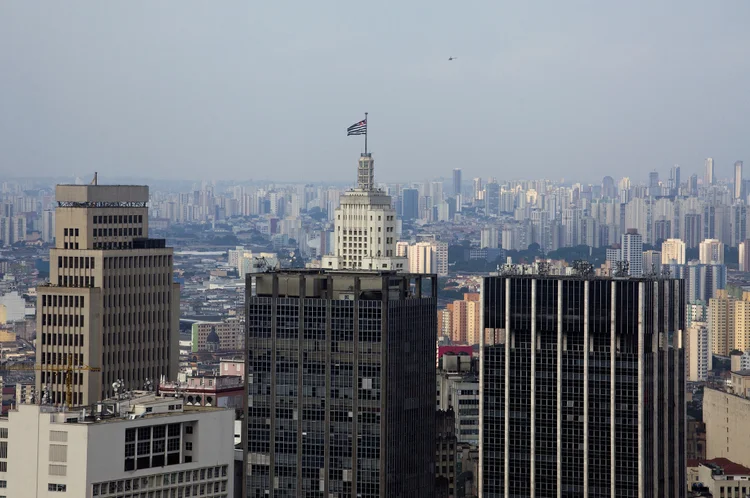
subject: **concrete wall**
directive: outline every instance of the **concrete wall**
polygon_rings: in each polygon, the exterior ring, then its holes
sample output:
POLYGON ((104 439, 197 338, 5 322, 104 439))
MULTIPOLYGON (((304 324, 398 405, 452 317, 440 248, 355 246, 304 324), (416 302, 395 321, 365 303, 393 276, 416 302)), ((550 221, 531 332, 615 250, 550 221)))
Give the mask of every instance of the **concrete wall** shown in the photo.
POLYGON ((703 417, 706 424, 706 457, 710 459, 722 457, 744 466, 750 466, 750 408, 750 400, 744 398, 706 387, 704 391, 703 410, 703 417))

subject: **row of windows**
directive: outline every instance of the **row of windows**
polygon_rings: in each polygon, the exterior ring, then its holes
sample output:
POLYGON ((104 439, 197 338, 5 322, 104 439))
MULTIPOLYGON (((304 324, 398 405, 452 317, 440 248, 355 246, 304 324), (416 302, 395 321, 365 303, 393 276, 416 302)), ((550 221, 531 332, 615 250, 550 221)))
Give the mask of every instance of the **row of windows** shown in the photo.
POLYGON ((110 224, 117 223, 122 224, 127 223, 131 224, 134 223, 143 224, 143 215, 113 215, 103 216, 95 215, 93 218, 93 224, 110 224))
POLYGON ((46 353, 42 353, 41 359, 43 364, 58 365, 68 365, 68 357, 71 356, 73 361, 73 365, 84 365, 83 358, 83 354, 61 353, 52 353, 48 352, 46 353))
POLYGON ((79 249, 79 244, 78 242, 72 243, 74 242, 64 242, 64 249, 79 249))
POLYGON ((105 258, 104 263, 104 269, 121 269, 144 268, 152 269, 155 266, 171 266, 172 262, 172 255, 151 255, 149 256, 137 256, 117 257, 105 258))
POLYGON ((95 269, 95 258, 91 257, 60 256, 58 256, 58 268, 89 269, 95 269))
POLYGON ((42 333, 42 345, 64 346, 84 347, 84 336, 81 334, 42 333))
POLYGON ((96 287, 95 281, 95 277, 91 276, 92 277, 87 276, 83 277, 75 276, 58 276, 58 286, 63 287, 82 287, 91 288, 96 287))
MULTIPOLYGON (((164 486, 171 486, 178 484, 225 478, 228 476, 228 466, 224 465, 188 471, 176 472, 139 478, 121 480, 108 482, 98 483, 92 485, 92 495, 97 496, 110 494, 121 493, 133 490, 156 488, 164 486)), ((225 492, 226 479, 220 489, 225 492)), ((206 483, 210 486, 214 483, 206 483)))
POLYGON ((42 314, 41 317, 43 326, 47 326, 80 327, 84 327, 84 315, 52 314, 42 314))
POLYGON ((66 307, 85 307, 85 296, 73 296, 43 295, 42 298, 42 306, 50 306, 55 307, 59 306, 66 307))
POLYGON ((64 236, 75 236, 75 237, 79 236, 79 229, 77 228, 64 228, 64 236))
POLYGON ((127 228, 103 228, 94 229, 94 237, 104 237, 127 236, 142 236, 143 232, 142 228, 138 227, 138 228, 129 227, 127 228))

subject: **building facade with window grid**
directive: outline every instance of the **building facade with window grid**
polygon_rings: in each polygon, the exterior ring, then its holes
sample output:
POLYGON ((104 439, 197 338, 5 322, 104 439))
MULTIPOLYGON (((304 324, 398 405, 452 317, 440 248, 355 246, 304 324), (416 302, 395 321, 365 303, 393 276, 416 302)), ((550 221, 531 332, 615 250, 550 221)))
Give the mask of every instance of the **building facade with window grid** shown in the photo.
POLYGON ((113 395, 112 383, 122 379, 125 389, 142 389, 147 378, 156 383, 162 375, 172 379, 176 378, 179 352, 179 286, 173 282, 173 255, 162 239, 148 239, 148 186, 58 185, 56 191, 56 207, 55 247, 50 250, 50 285, 38 287, 37 325, 38 337, 36 391, 48 388, 52 404, 64 404, 66 392, 65 365, 73 361, 72 404, 78 406, 87 405, 113 395), (101 372, 77 370, 82 365, 99 368, 101 372))
POLYGON ((685 286, 683 280, 634 278, 616 279, 519 275, 486 277, 482 282, 483 333, 480 348, 480 485, 483 498, 518 497, 682 497, 686 495, 685 428, 685 362, 683 335, 685 324, 685 286))
POLYGON ((381 272, 287 271, 248 276, 247 289, 256 291, 246 296, 247 352, 247 489, 249 498, 327 498, 332 496, 433 498, 435 475, 435 410, 436 276, 381 272))
MULTIPOLYGON (((188 407, 181 398, 156 396, 152 393, 134 393, 133 398, 119 401, 110 400, 83 410, 69 411, 46 405, 19 405, 5 418, 0 418, 0 459, 7 453, 7 461, 0 461, 0 481, 5 482, 8 496, 19 498, 68 496, 72 497, 133 498, 185 498, 189 497, 232 498, 234 489, 233 471, 234 459, 234 409, 188 407)), ((0 488, 0 497, 6 493, 0 488)))

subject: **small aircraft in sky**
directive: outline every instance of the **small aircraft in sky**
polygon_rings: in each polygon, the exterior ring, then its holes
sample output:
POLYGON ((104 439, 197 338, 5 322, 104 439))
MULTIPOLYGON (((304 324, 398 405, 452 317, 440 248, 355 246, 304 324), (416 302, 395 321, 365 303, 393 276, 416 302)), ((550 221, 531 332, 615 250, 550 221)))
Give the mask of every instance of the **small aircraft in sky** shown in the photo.
POLYGON ((450 56, 448 60, 451 61, 457 59, 457 57, 450 56))

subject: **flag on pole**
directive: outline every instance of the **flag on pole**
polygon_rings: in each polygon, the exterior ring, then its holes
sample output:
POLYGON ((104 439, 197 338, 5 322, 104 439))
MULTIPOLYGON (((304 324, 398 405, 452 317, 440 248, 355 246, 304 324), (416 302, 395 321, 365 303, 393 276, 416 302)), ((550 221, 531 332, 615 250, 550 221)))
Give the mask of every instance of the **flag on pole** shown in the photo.
POLYGON ((363 135, 367 133, 367 118, 354 124, 347 128, 347 136, 358 135, 363 135))

